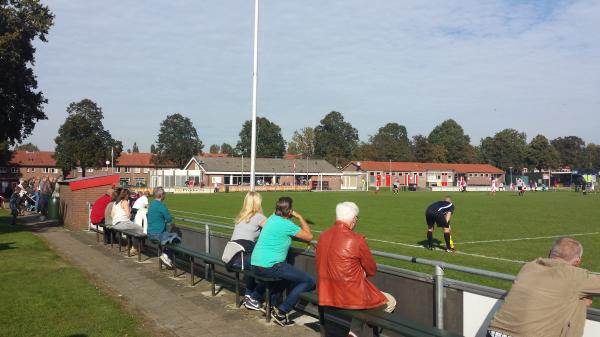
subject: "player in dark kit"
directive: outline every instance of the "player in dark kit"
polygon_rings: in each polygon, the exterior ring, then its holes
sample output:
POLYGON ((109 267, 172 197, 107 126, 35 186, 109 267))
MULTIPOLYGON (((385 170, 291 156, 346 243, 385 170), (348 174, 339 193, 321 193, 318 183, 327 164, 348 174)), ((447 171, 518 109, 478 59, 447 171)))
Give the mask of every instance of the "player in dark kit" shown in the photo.
POLYGON ((444 234, 444 238, 446 245, 446 251, 451 253, 455 251, 453 242, 451 236, 450 220, 454 212, 455 207, 452 201, 451 197, 447 196, 443 201, 439 201, 434 203, 427 208, 425 216, 428 228, 427 236, 428 244, 428 249, 433 249, 432 243, 433 237, 434 224, 437 224, 437 226, 443 228, 444 234))

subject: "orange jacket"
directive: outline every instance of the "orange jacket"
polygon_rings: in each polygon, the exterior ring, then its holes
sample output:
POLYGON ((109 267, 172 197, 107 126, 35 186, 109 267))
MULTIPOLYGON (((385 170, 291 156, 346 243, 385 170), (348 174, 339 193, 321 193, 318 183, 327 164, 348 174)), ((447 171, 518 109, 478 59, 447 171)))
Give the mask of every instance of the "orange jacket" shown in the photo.
POLYGON ((377 307, 386 303, 387 299, 367 278, 375 275, 377 268, 375 262, 364 237, 350 230, 344 222, 337 221, 332 227, 322 233, 319 238, 316 251, 317 282, 319 305, 353 309, 365 309, 377 307))

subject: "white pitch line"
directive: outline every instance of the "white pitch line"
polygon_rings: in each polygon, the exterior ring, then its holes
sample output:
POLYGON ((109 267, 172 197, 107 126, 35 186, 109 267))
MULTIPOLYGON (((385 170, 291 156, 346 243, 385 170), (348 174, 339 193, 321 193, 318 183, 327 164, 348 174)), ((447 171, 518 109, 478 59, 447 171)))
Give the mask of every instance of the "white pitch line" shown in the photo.
POLYGON ((550 236, 530 237, 523 238, 505 239, 488 240, 476 241, 458 242, 455 244, 471 244, 484 243, 505 242, 520 241, 529 240, 533 240, 553 238, 578 236, 591 235, 593 235, 600 234, 600 232, 592 232, 588 233, 578 233, 572 234, 554 235, 550 236))

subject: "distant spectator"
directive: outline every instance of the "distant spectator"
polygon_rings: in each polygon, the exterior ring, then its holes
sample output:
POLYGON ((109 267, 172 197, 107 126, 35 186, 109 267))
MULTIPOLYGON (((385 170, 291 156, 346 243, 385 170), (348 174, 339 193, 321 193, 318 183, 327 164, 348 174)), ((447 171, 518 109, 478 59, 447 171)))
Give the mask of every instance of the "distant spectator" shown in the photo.
MULTIPOLYGON (((142 232, 142 228, 134 223, 130 219, 131 213, 128 200, 129 194, 129 189, 122 189, 119 194, 113 205, 111 212, 112 221, 113 225, 112 228, 119 230, 132 230, 142 232)), ((134 244, 130 250, 130 255, 134 256, 139 253, 134 244)))
MULTIPOLYGON (((251 270, 251 255, 254 249, 256 241, 266 220, 262 210, 262 196, 257 192, 249 192, 245 197, 243 206, 235 220, 235 225, 231 240, 243 248, 243 251, 238 253, 229 261, 229 265, 234 268, 247 270, 251 270)), ((245 275, 245 284, 246 286, 244 304, 248 309, 255 310, 261 310, 260 303, 251 297, 257 286, 255 279, 245 275)))
POLYGON ((579 268, 583 252, 583 247, 579 242, 571 238, 563 237, 554 242, 548 258, 539 258, 524 265, 521 269, 510 291, 489 326, 487 337, 503 336, 520 337, 533 336, 582 337, 586 318, 586 309, 591 303, 591 296, 600 296, 600 276, 591 274, 587 270, 579 268))
POLYGON ((47 215, 48 211, 48 205, 49 199, 52 193, 52 186, 50 181, 49 181, 47 176, 44 176, 42 179, 40 190, 41 195, 40 200, 41 204, 40 205, 40 211, 44 220, 47 215))
MULTIPOLYGON (((304 272, 295 268, 286 262, 287 255, 293 237, 309 242, 313 237, 310 228, 302 216, 292 208, 292 199, 288 197, 280 197, 276 204, 275 213, 268 218, 262 230, 252 254, 251 263, 253 269, 257 275, 265 277, 279 278, 283 280, 274 285, 271 298, 273 306, 273 320, 283 326, 292 324, 287 316, 297 303, 302 292, 313 290, 315 286, 315 282, 311 276, 304 272), (278 305, 276 304, 284 289, 291 287, 284 301, 278 305), (300 223, 300 228, 289 219, 296 218, 300 223)), ((256 289, 250 297, 261 303, 263 296, 256 289)))
POLYGON ((105 210, 108 204, 111 203, 111 197, 113 193, 113 189, 109 189, 94 202, 91 209, 90 220, 93 225, 97 225, 103 223, 105 216, 105 210))
MULTIPOLYGON (((154 188, 154 200, 150 203, 147 215, 148 224, 148 228, 147 232, 149 240, 154 241, 159 241, 161 245, 165 245, 169 243, 176 243, 181 242, 181 238, 176 233, 168 232, 167 225, 172 224, 173 219, 164 203, 165 195, 164 189, 161 187, 154 188)), ((170 268, 173 268, 173 260, 171 252, 165 249, 160 258, 164 264, 170 268)))
POLYGON ((12 217, 11 221, 11 225, 16 225, 16 220, 19 213, 19 206, 21 199, 20 195, 21 189, 21 188, 17 186, 14 190, 11 196, 10 195, 9 204, 10 208, 12 217))
MULTIPOLYGON (((395 309, 396 301, 392 295, 380 291, 367 278, 374 276, 377 270, 377 266, 364 237, 354 231, 358 221, 359 207, 353 202, 343 202, 336 206, 336 223, 320 235, 316 251, 317 284, 319 299, 319 306, 352 309, 363 309, 380 308, 384 311, 390 313, 395 309)), ((352 337, 369 335, 378 336, 380 332, 377 328, 369 329, 363 321, 353 320, 348 336, 352 337)))

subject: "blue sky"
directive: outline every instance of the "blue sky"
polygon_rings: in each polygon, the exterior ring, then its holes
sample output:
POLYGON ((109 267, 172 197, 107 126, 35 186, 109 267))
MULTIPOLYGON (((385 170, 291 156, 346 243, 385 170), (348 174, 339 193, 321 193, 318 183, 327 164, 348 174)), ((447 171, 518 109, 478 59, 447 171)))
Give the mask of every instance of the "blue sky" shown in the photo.
MULTIPOLYGON (((433 127, 449 117, 461 124, 475 145, 484 137, 509 127, 526 132, 529 139, 540 133, 550 137, 578 135, 588 142, 600 143, 600 39, 600 1, 479 1, 473 0, 451 1, 395 0, 293 1, 261 0, 259 57, 258 115, 266 117, 281 126, 284 138, 289 139, 294 131, 306 126, 316 126, 330 110, 340 111, 359 131, 361 140, 366 140, 388 121, 406 125, 410 136, 429 133, 433 127)), ((65 121, 67 104, 88 97, 103 107, 106 128, 128 148, 136 141, 143 152, 157 139, 160 122, 169 114, 180 113, 192 119, 207 150, 210 144, 227 142, 235 146, 243 121, 251 117, 251 97, 253 0, 205 1, 90 1, 46 0, 56 17, 46 43, 37 43, 36 68, 40 88, 49 100, 45 110, 49 119, 38 123, 29 141, 46 150, 53 149, 57 128, 65 121)))

